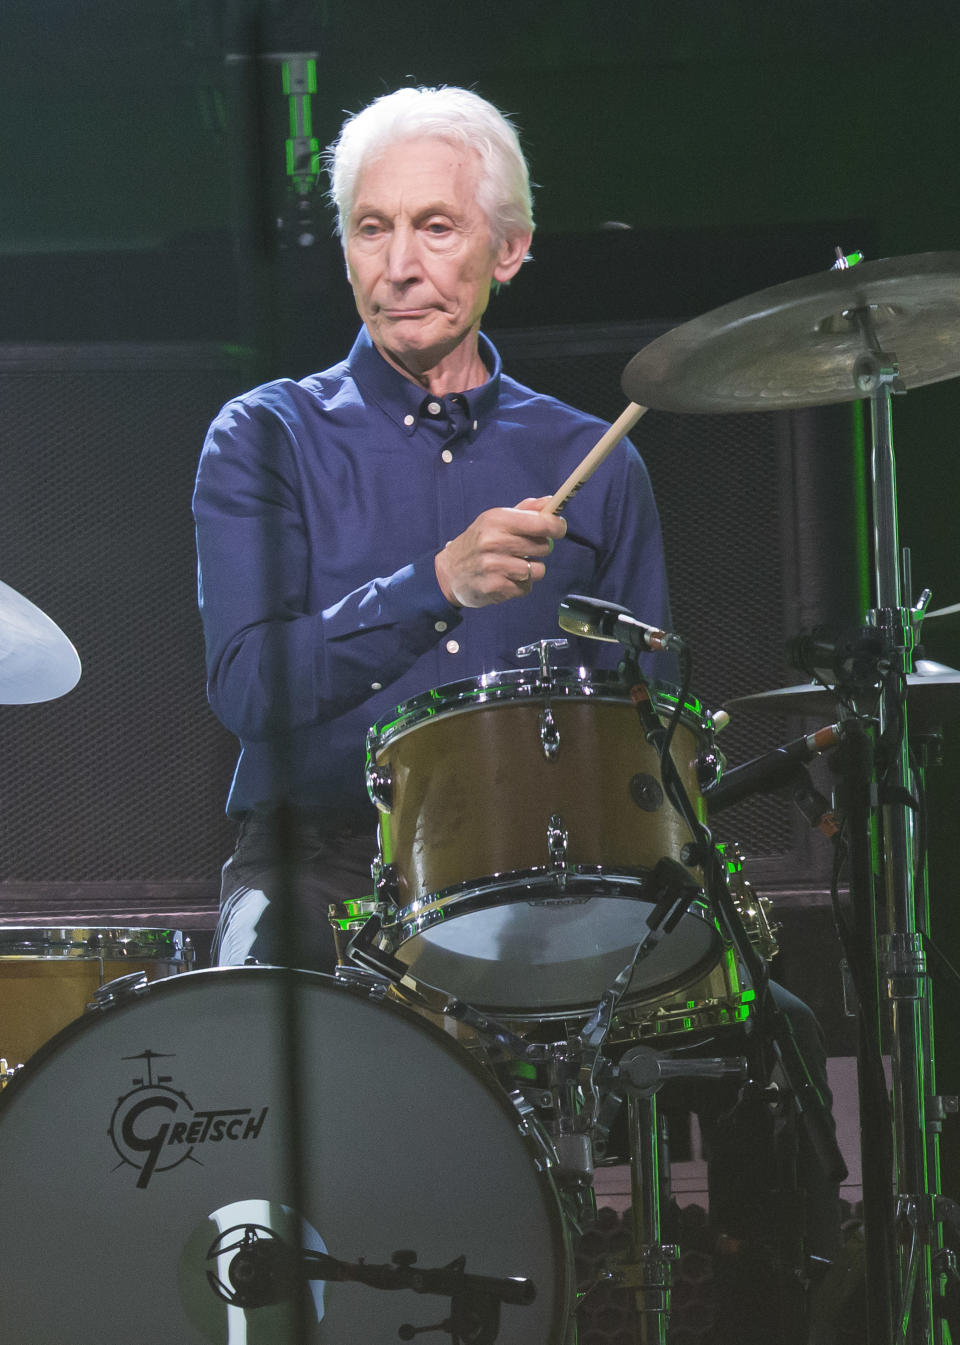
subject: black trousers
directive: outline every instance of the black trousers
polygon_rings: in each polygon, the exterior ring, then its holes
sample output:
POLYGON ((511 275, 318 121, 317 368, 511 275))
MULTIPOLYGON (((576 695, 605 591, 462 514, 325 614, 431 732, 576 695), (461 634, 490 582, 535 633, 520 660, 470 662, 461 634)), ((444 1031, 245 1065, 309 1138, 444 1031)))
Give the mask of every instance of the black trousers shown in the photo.
POLYGON ((253 812, 241 821, 234 853, 223 867, 219 919, 212 946, 212 960, 219 965, 241 965, 251 959, 261 963, 331 973, 336 965, 336 949, 328 912, 331 903, 372 896, 371 864, 377 849, 375 823, 361 816, 294 812, 281 817, 271 812, 253 812))

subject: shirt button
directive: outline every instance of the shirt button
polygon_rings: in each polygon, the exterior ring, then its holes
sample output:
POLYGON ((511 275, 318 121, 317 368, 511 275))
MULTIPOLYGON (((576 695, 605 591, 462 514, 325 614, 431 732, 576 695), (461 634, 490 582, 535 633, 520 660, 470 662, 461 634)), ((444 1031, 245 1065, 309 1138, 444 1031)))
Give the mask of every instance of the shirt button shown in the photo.
POLYGON ((440 414, 442 408, 441 404, 435 401, 430 401, 427 406, 427 409, 430 414, 435 416, 440 414))
POLYGON ((404 425, 411 428, 415 423, 415 416, 412 414, 407 414, 404 418, 404 425))
POLYGON ((440 633, 444 632, 448 627, 448 623, 442 620, 438 620, 435 624, 435 630, 440 633))
POLYGON ((371 690, 376 691, 380 691, 382 688, 382 683, 378 681, 371 682, 371 690))
POLYGON ((451 639, 446 642, 445 647, 448 653, 455 654, 459 652, 460 647, 459 642, 455 639, 451 639))
POLYGON ((474 419, 472 426, 474 432, 478 431, 478 421, 474 419))
POLYGON ((449 449, 444 449, 441 454, 441 457, 444 462, 448 464, 452 463, 454 457, 453 452, 449 449))

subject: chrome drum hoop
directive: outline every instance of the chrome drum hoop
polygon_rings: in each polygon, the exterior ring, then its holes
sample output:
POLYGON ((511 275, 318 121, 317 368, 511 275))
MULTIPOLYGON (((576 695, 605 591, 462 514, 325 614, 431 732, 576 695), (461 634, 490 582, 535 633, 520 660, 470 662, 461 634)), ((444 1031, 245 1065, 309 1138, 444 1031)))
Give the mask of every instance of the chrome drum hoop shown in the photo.
MULTIPOLYGON (((371 727, 366 736, 366 753, 368 776, 380 752, 402 735, 443 715, 466 713, 501 703, 561 699, 587 699, 594 702, 630 704, 627 690, 618 674, 611 670, 579 668, 552 668, 547 678, 524 669, 499 671, 442 685, 398 704, 392 716, 371 727)), ((681 711, 680 722, 713 740, 712 718, 697 698, 689 697, 681 711)), ((651 699, 660 716, 672 714, 677 704, 677 687, 665 681, 650 684, 651 699)), ((372 802, 379 804, 375 794, 370 790, 372 802)))
MULTIPOLYGON (((369 951, 384 953, 399 964, 395 975, 413 990, 426 991, 428 999, 451 994, 486 1012, 497 1014, 521 1023, 588 1017, 647 932, 649 874, 570 867, 561 890, 554 870, 536 869, 491 875, 443 891, 394 912, 382 909, 380 919, 361 926, 350 943, 351 953, 361 962, 369 951), (573 939, 559 957, 539 967, 528 955, 529 946, 541 941, 522 937, 541 914, 546 938, 564 938, 563 918, 573 915, 573 939), (628 936, 571 963, 570 946, 580 951, 598 915, 628 936), (486 938, 507 943, 492 956, 470 956, 486 938)), ((666 995, 677 992, 716 963, 721 947, 719 930, 705 900, 693 900, 681 923, 682 939, 664 938, 649 956, 638 963, 622 1002, 646 1013, 666 995)))

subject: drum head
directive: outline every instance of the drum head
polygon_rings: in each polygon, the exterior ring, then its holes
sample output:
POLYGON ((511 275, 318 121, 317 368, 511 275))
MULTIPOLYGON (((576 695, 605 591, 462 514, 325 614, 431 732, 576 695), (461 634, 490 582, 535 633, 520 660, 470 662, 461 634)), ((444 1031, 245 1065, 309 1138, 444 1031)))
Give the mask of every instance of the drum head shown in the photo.
MULTIPOLYGON (((400 922, 416 932, 402 943, 397 955, 421 985, 453 995, 488 1012, 538 1020, 591 1014, 646 936, 654 904, 644 899, 644 886, 625 878, 605 881, 609 895, 596 895, 604 880, 593 876, 569 878, 563 893, 557 893, 552 879, 544 879, 540 888, 532 881, 525 899, 510 891, 505 901, 495 887, 438 901, 427 913, 416 917, 400 912, 400 922)), ((693 980, 716 961, 720 950, 719 932, 706 907, 700 900, 694 902, 675 927, 635 966, 624 1003, 651 1003, 693 980)))
POLYGON ((464 1255, 467 1275, 530 1278, 537 1289, 533 1303, 502 1305, 497 1345, 550 1345, 564 1338, 570 1282, 569 1250, 555 1190, 537 1160, 538 1147, 507 1099, 453 1040, 401 1006, 385 1004, 322 975, 247 968, 197 972, 150 984, 138 998, 72 1025, 44 1047, 0 1095, 0 1145, 4 1158, 0 1253, 10 1288, 3 1307, 5 1336, 19 1345, 137 1340, 138 1345, 254 1344, 388 1345, 404 1324, 425 1327, 450 1318, 451 1297, 332 1279, 290 1289, 290 1276, 270 1273, 261 1305, 243 1307, 229 1301, 241 1277, 237 1250, 255 1243, 290 1267, 296 1246, 353 1265, 389 1266, 395 1251, 415 1253, 418 1268, 437 1269, 464 1255), (298 1117, 303 1157, 300 1187, 291 1175, 288 1075, 291 1000, 300 1046, 298 1117), (293 1328, 293 1295, 301 1295, 308 1326, 302 1339, 293 1328))

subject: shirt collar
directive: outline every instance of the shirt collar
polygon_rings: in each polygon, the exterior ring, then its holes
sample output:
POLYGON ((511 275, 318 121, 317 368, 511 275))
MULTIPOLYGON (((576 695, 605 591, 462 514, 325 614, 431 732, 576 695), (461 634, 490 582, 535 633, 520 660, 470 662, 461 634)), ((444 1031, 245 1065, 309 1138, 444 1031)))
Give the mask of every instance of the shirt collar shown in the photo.
MULTIPOLYGON (((374 400, 405 434, 410 435, 416 430, 428 402, 435 399, 391 366, 374 346, 366 327, 361 328, 346 362, 348 370, 365 396, 374 400)), ((499 394, 502 366, 499 352, 484 334, 479 334, 479 352, 491 375, 484 384, 457 395, 466 406, 466 412, 474 433, 494 410, 499 394)))

